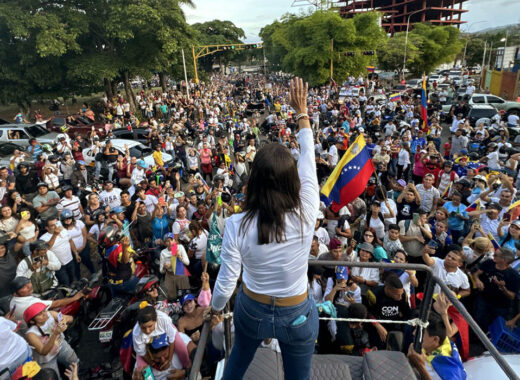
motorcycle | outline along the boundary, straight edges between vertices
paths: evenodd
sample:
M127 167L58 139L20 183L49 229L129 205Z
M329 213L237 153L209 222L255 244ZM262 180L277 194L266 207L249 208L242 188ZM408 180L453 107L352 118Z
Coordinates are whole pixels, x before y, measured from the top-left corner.
M94 318L88 327L88 331L97 331L99 334L99 342L106 346L110 344L114 336L114 325L120 320L121 314L127 306L137 301L137 295L133 295L129 294L124 296L118 296L112 297L110 292L103 290L104 294L100 295L96 294L97 297L108 299L108 301L105 305ZM158 273L157 264L153 258L153 254L156 250L152 248L138 249L134 258L135 266L134 275L139 278L143 278L150 275L151 271Z

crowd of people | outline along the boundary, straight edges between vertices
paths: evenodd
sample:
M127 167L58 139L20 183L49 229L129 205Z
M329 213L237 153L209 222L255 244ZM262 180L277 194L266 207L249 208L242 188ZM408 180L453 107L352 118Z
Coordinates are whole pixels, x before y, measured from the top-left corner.
M83 290L70 297L48 300L45 294L58 286L69 286L83 277L92 278L98 270L113 296L122 297L143 290L135 270L134 256L139 249L148 252L150 269L160 279L146 290L132 334L136 378L146 377L143 368L150 368L156 379L182 379L187 375L211 298L211 291L218 272L218 253L227 219L244 209L250 171L258 151L269 142L283 144L297 162L301 156L294 110L289 106L287 77L272 75L214 75L207 84L192 85L190 99L182 88L163 91L143 89L135 95L139 109L133 113L125 96L104 97L105 112L95 116L86 103L78 113L105 121L104 137L94 130L87 135L74 135L74 126L61 136L51 151L33 139L25 155L13 155L10 167L0 167L1 232L0 257L0 297L9 298L8 313L1 320L0 378L6 379L28 360L57 372L73 366L66 376L76 376L79 359L65 337L73 318L58 312L62 307L81 300L88 292ZM363 134L376 171L361 195L338 211L322 203L316 219L309 260L341 260L357 262L425 263L457 295L484 331L500 316L513 328L520 318L518 307L520 222L512 205L516 200L519 154L513 151L506 124L500 120L488 120L502 132L491 137L484 119L470 126L463 98L453 109L453 125L441 126L439 108L430 106L427 123L420 119L420 98L403 94L399 100L374 101L386 89L377 80L349 77L342 86L332 85L308 90L307 113L312 125L317 181L322 186L354 140ZM315 352L357 355L376 349L400 350L408 354L411 363L426 380L435 372L430 356L445 355L458 358L459 371L477 343L463 319L436 286L432 315L420 354L410 347L414 330L399 324L321 321ZM416 316L425 290L426 275L412 271L336 266L309 266L308 275L309 290L315 302L339 317L406 321ZM148 166L142 158L116 149L110 142L115 128L146 128L154 163ZM213 318L207 377L224 351L222 316ZM181 317L173 324L168 304L178 303ZM341 88L360 88L359 96L339 97ZM91 146L94 158L92 166L86 164L82 151ZM483 148L473 149L472 140L479 140ZM254 102L266 108L250 108Z

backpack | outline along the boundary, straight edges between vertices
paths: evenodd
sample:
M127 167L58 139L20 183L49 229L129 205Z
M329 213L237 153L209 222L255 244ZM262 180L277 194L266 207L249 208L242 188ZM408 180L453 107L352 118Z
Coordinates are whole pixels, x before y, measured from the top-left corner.
M53 286L54 280L54 276L52 272L43 266L39 272L34 271L31 276L30 279L35 293L39 294L43 294ZM24 260L29 268L31 267L32 263L29 258L30 257L25 257Z

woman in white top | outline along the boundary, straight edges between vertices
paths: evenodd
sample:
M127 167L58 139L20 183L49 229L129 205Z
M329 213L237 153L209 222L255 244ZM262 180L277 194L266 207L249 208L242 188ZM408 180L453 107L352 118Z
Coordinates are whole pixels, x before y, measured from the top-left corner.
M60 219L65 230L68 232L69 236L73 243L75 252L79 253L80 261L76 260L75 271L76 278L81 278L80 273L80 262L83 263L92 275L96 272L90 257L90 244L88 244L87 235L87 230L85 224L80 220L75 220L73 213L69 209L65 209L61 212Z
M314 301L308 293L308 281L307 277L308 259L319 203L319 189L317 181L312 132L307 114L306 98L307 87L299 77L291 81L290 102L294 110L299 129L297 136L301 151L300 160L296 162L287 148L275 143L266 145L258 151L251 168L244 212L232 215L226 222L221 253L222 265L215 285L210 314L219 314L233 293L242 268L242 286L236 298L234 312L235 342L222 379L238 380L242 378L254 356L257 348L264 339L278 338L283 358L285 379L310 380L310 370L315 340L318 334L318 316Z
M410 302L411 294L411 286L418 287L418 280L415 275L415 270L406 270L399 274L399 277L403 285L403 289L404 289L407 295L409 305L411 306L411 300ZM403 264L408 262L408 257L405 251L398 249L395 253L394 258L394 262L399 264Z
M33 357L42 368L52 368L59 374L58 363L68 369L70 365L79 361L76 354L69 344L65 339L63 332L67 329L67 324L71 323L73 319L71 316L65 315L58 317L58 313L54 311L47 311L47 305L37 302L28 307L23 314L24 320L29 328L25 334L27 341L33 348Z

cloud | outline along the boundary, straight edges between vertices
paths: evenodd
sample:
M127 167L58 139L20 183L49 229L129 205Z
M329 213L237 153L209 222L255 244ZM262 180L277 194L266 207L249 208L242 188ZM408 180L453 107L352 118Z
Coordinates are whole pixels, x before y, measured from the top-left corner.
M298 13L300 9L291 7L294 0L194 0L195 8L183 7L189 23L204 22L216 19L232 21L235 25L243 29L246 34L246 42L256 42L260 41L258 34L261 28L279 18L287 12ZM463 8L469 10L462 15L462 20L467 21L466 28L475 23L472 27L471 32L494 27L518 23L520 22L520 1L504 0L471 0L463 4ZM483 20L487 23L476 23Z

